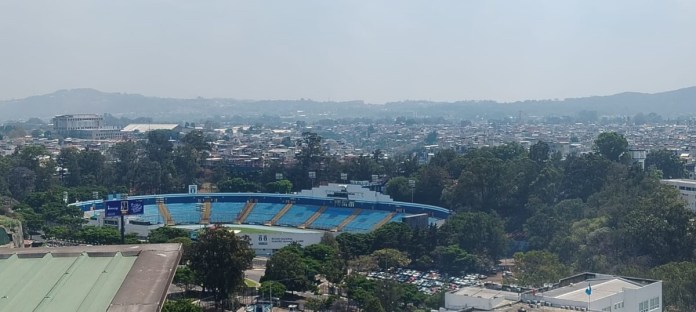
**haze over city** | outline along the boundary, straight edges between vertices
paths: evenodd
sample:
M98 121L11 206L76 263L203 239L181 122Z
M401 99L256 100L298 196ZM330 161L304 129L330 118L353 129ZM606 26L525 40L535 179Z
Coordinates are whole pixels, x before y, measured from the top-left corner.
M3 43L0 52L0 99L7 100L48 93L61 89L93 88L109 92L124 92L163 97L219 97L245 99L266 99L363 100L374 103L412 99L442 101L489 99L503 101L607 95L626 91L659 92L696 85L693 31L696 27L696 1L441 1L436 3L421 1L372 1L359 3L347 1L205 1L79 1L5 1L0 4L0 37Z

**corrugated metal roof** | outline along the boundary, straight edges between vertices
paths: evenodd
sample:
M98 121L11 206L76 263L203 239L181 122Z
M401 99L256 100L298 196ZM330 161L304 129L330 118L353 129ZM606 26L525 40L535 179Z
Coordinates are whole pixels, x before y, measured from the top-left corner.
M91 256L86 253L82 253L75 255L54 256L49 252L40 257L25 257L16 254L0 261L0 311L106 311L109 305L137 258L136 256L125 257L119 252L112 257L108 256Z
M50 248L0 249L0 311L20 312L25 311L82 311L86 312L99 311L159 311L166 295L166 291L172 279L181 254L181 246L177 244L153 244L149 245L86 246Z

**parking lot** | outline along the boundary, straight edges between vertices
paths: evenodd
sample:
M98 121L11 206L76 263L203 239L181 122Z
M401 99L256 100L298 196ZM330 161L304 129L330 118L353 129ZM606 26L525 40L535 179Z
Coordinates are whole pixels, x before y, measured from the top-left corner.
M408 269L396 269L388 271L383 271L371 272L367 274L368 278L396 281L402 283L414 284L420 291L427 294L433 294L438 292L445 288L451 291L456 290L468 286L482 286L487 282L491 282L496 276L490 277L486 275L474 274L468 274L461 276L454 276L445 278L445 276L436 271L430 271L424 272Z

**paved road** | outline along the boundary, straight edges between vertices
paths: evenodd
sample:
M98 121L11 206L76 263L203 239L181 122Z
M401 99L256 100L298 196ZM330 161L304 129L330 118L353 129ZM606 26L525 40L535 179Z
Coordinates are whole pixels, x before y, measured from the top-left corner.
M265 269L253 269L249 270L246 270L245 273L245 277L255 281L258 282L259 282L261 277L264 275Z

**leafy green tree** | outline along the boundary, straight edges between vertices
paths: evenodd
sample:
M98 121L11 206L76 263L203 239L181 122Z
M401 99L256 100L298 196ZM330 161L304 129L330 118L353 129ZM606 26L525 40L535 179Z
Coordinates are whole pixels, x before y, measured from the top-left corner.
M621 157L628 152L628 143L626 139L621 135L615 132L605 132L600 134L594 142L594 147L597 152L604 157L612 161L616 162L620 161Z
M373 235L370 233L356 233L344 232L336 236L336 240L339 246L339 249L344 260L348 260L356 258L363 255L367 255L371 252L373 243Z
M169 300L164 303L162 310L162 312L204 312L203 308L193 304L191 299L182 299L180 300Z
M400 251L395 249L388 248L384 249L377 250L370 255L375 261L380 268L384 270L391 268L403 268L409 265L411 261L406 253Z
M177 243L182 245L182 257L180 263L182 264L186 264L190 261L191 257L193 242L189 237L175 237L165 242L170 243Z
M536 143L530 147L529 156L530 159L538 163L543 163L549 159L550 149L549 145L545 142L540 140Z
M153 230L149 232L148 241L151 243L165 243L170 240L176 238L182 237L189 238L189 235L187 231L183 229L174 227L163 226Z
M373 232L373 242L372 251L376 250L390 248L405 251L409 249L412 232L411 228L407 224L398 222L392 222L384 225Z
M271 182L266 185L266 188L267 192L274 193L289 194L292 190L293 184L288 180L279 180L281 181Z
M392 197L395 201L409 202L411 199L411 194L412 190L409 184L408 178L404 177L396 177L389 180L386 187L386 193Z
M35 190L36 175L33 171L28 168L19 166L21 167L15 167L10 170L8 174L7 180L14 182L10 183L8 188L13 198L20 200L25 198Z
M246 180L242 178L232 178L217 184L219 191L224 192L255 192L259 190L257 185Z
M17 149L13 155L16 161L17 167L25 167L32 171L35 175L35 179L34 186L37 191L48 191L54 184L54 175L56 166L55 161L51 158L51 154L44 145L28 145Z
M517 253L514 255L515 263L515 275L521 284L536 287L540 287L547 283L555 283L563 277L568 275L569 271L560 261L557 255L544 251L531 251L524 253Z
M645 160L645 165L646 169L654 168L661 171L664 179L674 179L683 178L685 175L685 169L684 162L673 152L666 149L661 149L659 150L654 150L649 152Z
M78 186L81 182L80 152L75 148L63 148L58 156L58 163L61 169L61 175L63 180L63 184L67 186L72 187Z
M196 283L196 279L195 272L187 266L181 266L177 268L173 281L176 284L180 287L184 288L187 293L191 290Z
M327 280L333 283L337 283L341 281L345 275L345 262L340 257L338 249L326 244L313 244L304 248L303 255L305 264L313 270L310 271L315 271L325 276Z
M438 134L436 130L430 132L425 136L424 140L424 143L427 145L431 145L436 144L438 139Z
M496 260L504 253L507 242L502 221L498 218L492 215L480 212L473 213L459 213L448 219L440 229L439 233L441 240L439 244L444 246L457 245L466 252L486 257L492 260Z
M263 295L268 294L272 294L273 297L283 297L286 291L286 287L282 283L274 281L266 281L261 283L261 287L259 288L258 292Z
M666 311L696 311L696 262L671 262L652 269L653 276L658 279L663 280L664 284L663 289L664 298L663 302L663 306L670 309L663 309Z
M281 249L272 255L271 258L267 261L265 274L260 281L278 281L285 285L288 291L303 291L310 290L314 288L312 275L308 267L303 258L302 250L299 245L292 244Z
M114 227L103 226L99 227L93 226L84 226L79 232L77 238L89 243L93 244L106 245L117 244L121 243L121 239L119 230Z
M192 247L192 254L190 266L201 280L203 287L211 291L217 304L227 299L231 292L239 288L243 283L243 271L251 266L252 260L255 254L249 245L249 241L242 238L238 237L232 232L222 227L207 228L199 235L198 240Z
M476 256L468 253L462 249L457 245L451 245L449 246L439 246L432 252L432 256L436 268L442 272L452 275L461 275L470 272L475 272L480 267Z
M425 204L436 205L441 205L441 198L446 181L448 181L448 174L446 170L440 167L434 166L425 166L418 171L416 182L414 201Z
M595 154L585 154L578 157L569 157L564 164L564 174L560 189L560 198L567 199L579 198L586 201L591 195L601 190L607 178L607 174L611 165L606 159Z
M112 178L111 184L117 186L123 186L129 189L133 187L136 176L136 165L139 157L138 152L138 146L135 142L129 141L124 142L120 142L113 145L109 150L110 157L115 160L111 165L110 170L112 174L108 175Z

